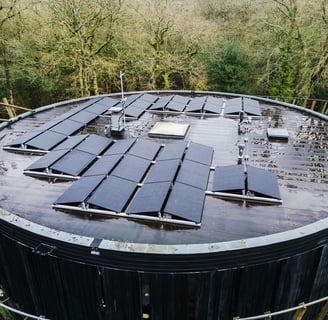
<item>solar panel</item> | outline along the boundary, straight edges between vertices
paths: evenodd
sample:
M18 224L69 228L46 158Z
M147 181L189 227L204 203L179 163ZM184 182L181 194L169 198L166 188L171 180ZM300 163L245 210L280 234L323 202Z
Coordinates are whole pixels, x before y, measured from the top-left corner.
M151 102L148 102L141 99L143 98L140 98L138 99L131 104L130 103L129 107L132 106L138 108L142 110L146 110L151 104Z
M144 184L137 193L130 206L128 207L127 212L129 214L142 214L157 213L161 211L164 202L166 198L170 188L171 184L168 182L161 182L155 183Z
M185 160L182 164L177 177L176 181L179 182L204 190L206 190L209 175L210 167L199 163L187 160Z
M84 134L82 135L78 135L69 137L53 149L54 152L54 150L71 149L73 148L77 145L87 137L88 137L88 134Z
M256 116L260 116L261 114L260 106L258 101L250 99L244 98L244 110L247 114Z
M74 133L80 129L85 125L82 123L70 120L71 119L67 119L63 121L51 128L51 132L52 131L66 135L70 135Z
M74 176L78 176L81 173L96 159L96 155L91 154L86 152L75 150L73 150L64 155L64 156L51 166L51 169L55 170L61 173Z
M99 104L107 106L109 108L110 108L118 104L119 102L120 104L120 101L116 99L109 97L105 97L97 102L99 103Z
M103 179L103 176L90 176L88 177L82 177L74 183L53 203L56 204L78 204L84 202L92 191L100 184Z
M149 174L145 180L145 183L166 182L167 181L172 182L174 179L180 164L180 160L178 159L174 159L176 160L157 161L151 169Z
M105 153L104 155L124 154L129 150L134 143L135 143L136 139L125 139L121 140L117 140L114 144L113 143L110 147Z
M144 110L137 107L135 107L132 105L131 105L125 108L125 116L129 117L138 118L144 113Z
M186 141L178 141L180 142L171 143L164 146L161 150L157 158L155 159L158 161L174 159L182 159L183 155L185 151L186 145L187 144Z
M66 139L66 135L49 130L40 134L27 142L26 143L27 146L32 147L39 150L44 150L48 151L61 142Z
M89 205L95 206L116 212L122 212L127 205L129 201L137 186L138 185L134 182L112 176L109 176L97 189L93 194L88 201Z
M110 108L106 105L99 102L97 102L84 109L86 111L93 113L97 115L99 115L103 113L109 109Z
M81 123L86 124L90 122L96 118L97 118L97 115L93 113L83 110L81 111L80 111L69 118L71 120L76 121Z
M112 155L110 156L104 156L102 157L93 164L83 175L83 176L102 175L108 175L121 159L123 155Z
M191 142L186 152L185 159L201 163L207 165L211 165L212 160L214 151L213 148L208 146L192 142Z
M166 106L166 109L174 111L181 112L184 110L186 105L183 103L177 102L172 100L172 101L168 102L170 103Z
M158 96L156 96L151 94L145 93L147 94L143 94L139 99L146 101L152 104L153 103L158 99Z
M150 165L150 161L148 160L133 156L129 155L126 155L121 161L112 173L112 175L128 180L130 180L136 182L140 182L145 174Z
M189 102L190 98L185 96L175 95L172 100L172 101L186 105Z
M230 166L216 167L215 170L212 190L215 192L242 192L242 190L245 190L245 183L246 175L244 172L244 165L232 165Z
M9 146L13 147L17 146L20 147L20 145L24 144L28 141L41 134L43 132L41 131L34 131L26 133L19 137L13 140L13 141L6 145L6 147Z
M26 171L37 170L43 170L49 167L68 152L68 150L58 150L56 151L52 151L46 154L39 159L33 163L28 167L25 169Z
M126 98L125 103L126 107L127 106L129 105L141 96L141 94L132 94L134 95L130 95Z
M197 112L195 111L201 112L203 108L203 106L206 100L206 97L197 97L193 99L192 99L186 107L185 111L188 112Z
M222 109L222 106L221 106L214 104L210 103L206 103L204 107L204 111L207 112L218 114L220 114Z
M276 175L272 172L268 171L248 165L247 170L248 190L262 196L264 196L281 200L280 192Z
M128 153L137 157L144 158L144 159L153 160L158 152L161 146L159 143L148 140L142 139L140 139L134 144Z
M97 155L99 155L111 144L113 140L112 139L97 135L93 134L91 134L82 142L76 147L76 149L82 151L90 153Z
M180 183L175 183L172 190L167 203L164 210L164 214L170 214L177 217L198 223L200 223L202 218L204 204L205 198L205 194L204 190L193 187Z
M164 109L165 107L173 97L172 95L168 96L163 96L158 99L149 109L152 110L157 110Z

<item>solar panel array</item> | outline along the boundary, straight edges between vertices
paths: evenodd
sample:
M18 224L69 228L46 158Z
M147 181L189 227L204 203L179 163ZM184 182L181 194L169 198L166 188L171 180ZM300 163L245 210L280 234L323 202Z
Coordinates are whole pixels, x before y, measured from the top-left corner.
M261 114L260 106L258 101L256 100L251 99L243 97L237 97L239 98L228 99L225 103L224 114L229 115L238 115L238 114L243 111L247 113L246 114L254 116L260 116Z
M269 171L248 165L246 171L244 165L234 165L230 166L216 167L215 170L212 191L217 192L241 194L246 194L254 196L264 197L281 200L280 192L276 175Z
M47 123L33 131L26 134L18 138L3 148L9 150L11 149L18 150L22 152L36 152L36 153L49 151L53 149L58 145L65 141L72 135L80 130L110 108L119 103L119 101L109 97L103 98L93 98L68 111L51 122Z
M119 140L112 143L103 156L99 159L54 203L54 208L66 210L70 209L85 212L85 211L113 215L154 220L154 219L199 224L201 223L206 191L213 154L213 148L201 144L183 141L175 142L164 146L154 141L139 139L141 140ZM60 150L55 152L64 152Z

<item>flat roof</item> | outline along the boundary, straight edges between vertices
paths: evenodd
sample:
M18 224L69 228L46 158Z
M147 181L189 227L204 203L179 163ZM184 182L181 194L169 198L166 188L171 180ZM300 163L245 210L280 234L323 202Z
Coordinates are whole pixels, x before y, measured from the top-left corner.
M167 94L163 93L141 93L130 97L134 108L139 108L138 117L127 117L126 128L122 137L105 137L104 129L110 119L105 115L108 108L103 107L100 97L60 104L23 118L1 129L1 147L9 146L15 141L19 141L12 150L0 149L0 208L37 224L57 230L93 238L113 240L123 242L159 244L202 244L223 242L263 236L296 229L328 217L327 206L328 192L327 155L328 133L327 121L304 109L290 107L269 101L252 99L248 110L256 110L253 115L246 112L242 120L238 108L239 98L211 93L198 94L186 93ZM129 155L120 147L120 151L129 162L141 164L136 167L145 169L145 177L130 178L125 170L114 173L115 181L137 179L135 188L148 195L153 186L141 187L153 167L161 161L160 156L167 146L177 143L177 139L149 137L149 132L158 121L189 124L189 129L182 140L187 145L180 160L182 170L165 182L159 173L153 173L161 190L156 201L147 205L142 202L143 194L132 193L130 212L137 210L155 210L157 199L166 202L169 209L163 211L163 215L172 213L172 206L166 197L168 182L172 181L178 191L182 189L182 196L172 197L171 203L182 201L186 203L183 197L206 183L206 187L199 225L179 224L109 215L96 211L68 211L54 210L53 204L88 171L98 172L104 170L102 166L98 168L91 166L104 157L105 152L118 147L117 141L126 141L126 149L131 148L130 143L145 141L151 144L142 144ZM237 165L239 145L246 145L243 157L247 156L248 165L275 174L282 203L263 204L239 199L228 199L212 193L216 166L222 168ZM59 147L61 142L57 134L65 135L64 143L70 147L83 141L76 137L74 142L68 137L87 136L98 142L88 146L87 142L70 156L84 159L83 167L71 166L73 158L60 158L65 165L65 174L72 173L73 178L69 180L45 176L39 177L24 175L28 167L40 167L35 165L38 160L44 163L44 153L49 157L51 153L65 154ZM207 172L196 158L203 155L202 148L197 150L191 159L185 154L191 144L213 149L208 178L197 180L198 174L193 175L189 172ZM81 119L81 125L74 124L73 129L69 130L64 125L60 133L56 121L52 126L48 123L67 113L71 112L71 122ZM288 139L270 139L267 134L269 128L282 128L288 130ZM87 195L92 199L89 204L102 204L104 197L100 191L105 192L107 188ZM47 131L56 128L53 140L39 138L43 127ZM154 153L153 159L134 162L132 157L148 157L151 148ZM119 95L110 97L110 107L120 104ZM178 207L179 220L191 208ZM114 204L124 211L128 199ZM12 152L22 146L28 149L28 153ZM175 162L171 161L159 168L174 168ZM226 101L230 101L229 113L224 113ZM43 153L35 154L36 147L44 147ZM117 155L111 155L111 161L121 161ZM84 110L79 117L76 112L84 104ZM262 186L253 189L261 195ZM92 156L88 154L89 149L95 150ZM58 162L53 171L58 174ZM24 146L24 135L28 141ZM236 181L237 186L245 182ZM232 192L238 196L243 192ZM195 220L199 219L197 210ZM195 180L196 186L190 186ZM105 206L112 205L105 201Z

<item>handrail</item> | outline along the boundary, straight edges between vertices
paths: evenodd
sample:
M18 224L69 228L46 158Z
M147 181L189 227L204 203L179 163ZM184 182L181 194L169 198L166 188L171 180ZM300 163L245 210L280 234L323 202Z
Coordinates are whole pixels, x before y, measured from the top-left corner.
M8 306L3 303L0 303L0 307L1 307L15 313L23 316L29 318L39 320L51 320L49 319L48 319L43 316L37 316L26 313L12 307Z
M251 320L266 319L270 319L274 316L275 316L287 313L294 311L296 311L300 309L304 309L310 306L326 301L328 301L328 296L306 303L302 303L295 307L287 308L289 309L284 309L279 311L273 312L264 313L263 315L254 316L242 318L238 316L233 318L233 320Z

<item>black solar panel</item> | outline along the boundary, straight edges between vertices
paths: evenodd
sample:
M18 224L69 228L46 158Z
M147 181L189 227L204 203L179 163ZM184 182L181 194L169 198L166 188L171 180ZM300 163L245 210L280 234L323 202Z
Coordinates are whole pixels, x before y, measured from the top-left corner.
M28 141L41 134L42 132L43 131L38 131L34 130L36 131L29 132L13 140L13 141L6 145L7 146L16 147L14 146L20 147L20 145L24 144Z
M202 218L204 204L205 198L205 194L204 190L196 188L180 183L175 183L172 190L167 203L164 210L164 213L169 214L184 219L198 223L200 223Z
M176 160L157 161L151 169L149 174L145 180L145 183L166 182L167 181L172 182L175 177L176 174L180 164L180 160L178 159L174 159Z
M256 116L260 116L261 114L260 106L258 101L253 100L244 98L244 110L247 114Z
M100 184L103 179L103 176L91 176L87 177L82 177L74 183L73 183L71 187L66 190L54 203L55 204L78 204L84 202L92 191Z
M125 108L125 116L129 117L138 118L144 113L144 110L139 108L132 105L129 105L129 106Z
M142 214L157 213L161 211L164 202L166 198L170 188L171 184L168 182L160 182L158 183L154 183L144 184L141 188L137 193L131 204L127 210L127 213L132 214Z
M133 156L129 155L126 155L117 166L112 173L112 175L128 180L130 180L136 182L140 182L145 174L150 165L150 161L148 160Z
M97 115L99 115L103 113L109 109L110 108L106 105L101 103L101 102L97 102L84 109L86 111L93 113Z
M99 155L112 143L112 139L97 135L91 134L82 142L76 147L76 149L82 151L90 153L97 155Z
M215 192L236 192L241 193L245 188L245 182L246 176L244 172L244 165L232 165L229 166L216 167L215 170L213 182L213 186L212 190Z
M177 177L176 181L179 182L204 190L206 190L207 186L210 168L208 166L195 162L187 160L185 160L182 164Z
M206 105L204 107L204 111L207 112L211 113L220 114L222 110L222 106L221 106L214 104L210 103L206 103Z
M134 102L136 100L141 97L141 94L132 94L134 95L130 95L126 98L125 103L126 107L127 106Z
M76 150L72 150L66 154L54 164L51 167L51 169L55 170L61 173L74 176L78 176L81 173L96 159L96 155L91 154L89 153Z
M173 96L169 95L171 96L164 96L159 98L153 105L153 106L150 107L150 110L157 110L164 109L167 104L168 104L171 99L173 99Z
M105 97L97 102L99 103L99 104L107 106L109 108L110 108L118 104L119 102L120 104L120 101L116 99L109 97Z
M159 97L151 94L145 93L147 94L143 94L139 99L146 101L150 103L154 103L158 98Z
M175 95L172 100L172 101L186 105L189 102L190 98L185 96Z
M186 105L183 103L178 102L171 100L173 101L170 101L168 105L167 104L166 109L174 111L180 112L184 111Z
M76 146L81 142L87 137L88 137L88 134L83 134L85 135L79 135L68 137L67 138L67 139L54 148L53 151L55 150L70 149L74 148Z
M185 159L201 163L207 165L211 165L212 160L214 151L213 148L208 146L192 142L191 142L186 152Z
M124 155L113 155L109 156L104 156L98 160L85 172L83 176L100 175L105 175L109 174L114 167L115 167L122 157Z
M57 145L61 142L66 139L66 135L49 130L44 132L32 139L27 142L26 143L27 146L35 148L35 149L44 150L48 151Z
M186 141L178 141L180 142L171 143L164 146L161 150L157 158L155 159L158 161L174 159L182 159L183 155L185 151L186 145L187 144Z
M125 139L121 140L117 140L114 144L113 143L110 147L105 153L104 155L124 154L129 150L134 143L135 143L136 139Z
M27 168L25 170L29 171L34 170L43 170L49 167L53 164L59 159L65 155L70 150L58 150L56 151L52 151L46 154L39 159L33 163Z
M97 115L93 113L83 110L79 112L70 117L69 119L75 121L85 124L89 123L90 122L96 118L97 118Z
M69 119L67 119L63 121L51 128L51 132L52 131L66 135L70 135L74 133L80 129L84 126L84 124L79 122L73 121Z
M137 184L131 181L112 176L109 176L97 189L93 194L88 201L89 205L92 205L98 207L116 212L122 212L127 205L129 201L137 186Z
M160 144L149 140L141 139L136 142L132 147L128 153L137 157L144 158L144 159L153 160L158 152L161 146Z
M142 110L146 110L151 104L151 102L149 102L145 101L140 98L138 99L131 104L130 103L129 107L132 106L138 108Z
M248 165L247 168L248 190L258 195L277 199L281 199L277 178L275 174L269 171L262 169L254 167Z

